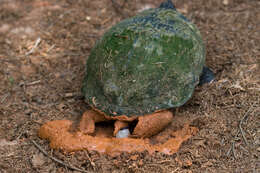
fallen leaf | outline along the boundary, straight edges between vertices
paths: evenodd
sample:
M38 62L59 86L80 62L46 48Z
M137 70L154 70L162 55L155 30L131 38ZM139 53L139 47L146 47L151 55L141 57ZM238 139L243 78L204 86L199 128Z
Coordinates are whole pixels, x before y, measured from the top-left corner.
M45 163L46 159L42 153L38 153L40 154L34 154L31 161L32 161L32 165L35 167L39 167L43 165Z
M16 145L19 143L16 141L8 141L5 139L0 139L0 147L9 146Z

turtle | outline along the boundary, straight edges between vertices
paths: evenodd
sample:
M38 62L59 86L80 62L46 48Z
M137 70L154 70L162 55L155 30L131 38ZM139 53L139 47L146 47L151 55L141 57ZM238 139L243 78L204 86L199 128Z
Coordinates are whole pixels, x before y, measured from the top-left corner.
M166 0L157 8L148 9L139 13L135 16L125 19L113 26L97 41L90 54L86 62L86 71L82 88L85 102L93 108L82 115L82 120L79 126L80 130L87 134L95 133L95 123L103 121L115 120L115 124L114 135L118 137L149 137L161 131L172 121L173 117L171 109L179 107L186 103L192 96L195 86L213 81L214 77L214 73L209 68L205 66L205 46L199 31L196 26L180 13L176 9L171 0Z

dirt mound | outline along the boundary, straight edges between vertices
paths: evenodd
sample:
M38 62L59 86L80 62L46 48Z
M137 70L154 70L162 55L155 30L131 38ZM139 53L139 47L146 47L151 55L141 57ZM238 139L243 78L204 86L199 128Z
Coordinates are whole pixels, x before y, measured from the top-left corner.
M259 48L260 42L259 22L260 18L260 4L258 0L226 0L174 1L177 9L197 25L200 30L207 48L207 65L216 73L216 79L214 83L202 86L198 86L191 100L175 112L174 123L169 125L169 130L176 131L182 128L186 122L199 129L198 133L183 143L178 152L170 156L162 153L155 153L151 155L146 151L139 153L126 153L113 157L101 154L95 151L77 151L72 154L68 154L49 148L48 142L37 137L38 129L47 121L67 119L74 122L79 120L88 107L81 98L80 91L85 70L85 63L92 47L105 31L124 18L135 15L139 11L148 7L157 7L161 1L144 0L134 1L116 0L117 4L113 4L111 0L82 0L78 1L68 0L51 1L39 0L28 0L24 1L10 0L1 0L0 11L0 157L0 172L77 172L55 162L44 155L31 142L32 138L46 151L48 155L56 158L67 164L82 168L90 172L215 172L259 172L259 136L260 88L260 52ZM159 139L154 138L153 145Z

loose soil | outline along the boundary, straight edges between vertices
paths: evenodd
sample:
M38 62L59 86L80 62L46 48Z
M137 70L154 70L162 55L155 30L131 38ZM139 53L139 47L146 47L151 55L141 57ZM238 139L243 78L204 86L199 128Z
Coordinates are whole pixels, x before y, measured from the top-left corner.
M136 0L130 1L118 0L119 8L109 0L92 1L88 0L55 0L51 1L43 0L0 0L0 146L0 172L78 172L62 165L45 156L32 142L33 139L51 156L61 160L65 163L90 172L226 172L259 172L260 134L259 124L260 120L260 24L260 1L253 0L175 0L176 7L180 11L198 26L204 39L207 49L207 64L216 74L215 82L197 87L193 97L189 102L175 111L175 119L170 126L173 130L183 127L184 123L188 121L195 127L199 129L198 133L182 144L178 152L172 155L166 155L158 152L151 155L147 152L125 153L113 157L93 151L79 151L71 153L51 149L47 140L40 139L37 134L41 125L49 121L66 119L77 122L89 107L84 102L80 91L84 73L85 63L91 49L104 32L121 20L134 15L144 8L158 6L161 1L143 0Z

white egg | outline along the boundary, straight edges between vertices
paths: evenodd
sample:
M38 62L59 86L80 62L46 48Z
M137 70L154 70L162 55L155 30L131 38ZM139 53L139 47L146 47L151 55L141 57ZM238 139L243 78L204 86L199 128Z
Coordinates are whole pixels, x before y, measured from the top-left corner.
M129 130L130 129L122 129L121 131L120 129L116 135L116 138L124 138L128 137L130 133Z

